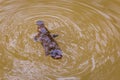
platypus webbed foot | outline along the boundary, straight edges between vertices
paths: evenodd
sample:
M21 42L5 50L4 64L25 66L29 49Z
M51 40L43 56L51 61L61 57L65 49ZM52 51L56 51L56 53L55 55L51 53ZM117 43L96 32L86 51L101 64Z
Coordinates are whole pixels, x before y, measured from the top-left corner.
M58 34L51 34L52 37L55 38L59 36Z
M36 36L33 38L34 42L38 42L38 38Z

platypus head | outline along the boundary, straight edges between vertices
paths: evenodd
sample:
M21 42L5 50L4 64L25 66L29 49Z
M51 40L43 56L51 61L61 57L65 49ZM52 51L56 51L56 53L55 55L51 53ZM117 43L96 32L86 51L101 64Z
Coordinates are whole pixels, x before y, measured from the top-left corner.
M55 49L50 52L50 56L55 59L61 59L62 57L62 51L58 49Z
M45 34L47 33L47 31L44 25L44 22L39 20L39 21L36 22L36 23L38 26L38 32L42 32L40 33Z
M39 20L35 22L37 23L36 24L39 26L40 26L44 24L44 22Z

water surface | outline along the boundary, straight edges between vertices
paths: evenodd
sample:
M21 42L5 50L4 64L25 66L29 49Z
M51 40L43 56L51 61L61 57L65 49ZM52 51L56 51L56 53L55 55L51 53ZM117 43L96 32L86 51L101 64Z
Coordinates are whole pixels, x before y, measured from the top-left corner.
M120 80L120 75L119 77L120 71L120 0L0 0L0 80ZM37 25L34 23L38 20L43 20L46 26L50 31L52 33L56 33L60 35L56 40L63 51L63 58L60 60L55 60L50 57L46 57L43 48L40 43L33 41L33 37L36 33Z

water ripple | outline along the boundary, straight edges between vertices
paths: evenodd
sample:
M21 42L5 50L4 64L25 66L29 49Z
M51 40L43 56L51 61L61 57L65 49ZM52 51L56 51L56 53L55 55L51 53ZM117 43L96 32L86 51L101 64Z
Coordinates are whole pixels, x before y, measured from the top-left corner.
M20 79L22 78L32 80L40 80L38 79L45 80L54 80L52 79L63 80L69 79L73 80L82 79L82 77L92 72L101 66L106 64L108 62L106 61L111 61L112 64L117 60L115 59L116 55L120 56L119 46L120 42L120 32L118 24L111 22L115 20L115 19L106 13L108 12L103 9L103 7L99 7L86 2L80 1L74 1L72 0L68 1L64 0L58 1L52 1L52 0L47 2L45 1L38 2L35 0L30 2L26 0L27 1L19 1L19 2L12 0L14 1L0 1L0 4L3 4L0 10L0 34L1 39L0 43L3 43L5 47L7 52L13 57L13 69L12 67L10 73L6 73L7 77L7 80ZM60 46L63 51L63 59L59 60L54 60L49 57L44 56L44 51L40 43L36 43L33 41L33 37L36 32L36 28L35 22L38 20L42 20L44 21L46 26L50 31L50 32L59 34L59 36L56 40ZM112 56L114 52L115 56Z

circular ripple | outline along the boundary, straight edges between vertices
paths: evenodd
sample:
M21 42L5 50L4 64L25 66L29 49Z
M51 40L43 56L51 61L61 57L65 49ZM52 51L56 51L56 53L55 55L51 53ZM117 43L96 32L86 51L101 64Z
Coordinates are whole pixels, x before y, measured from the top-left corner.
M4 44L6 51L13 57L14 65L13 63L13 68L11 68L11 73L13 74L7 74L8 80L13 79L21 79L21 76L26 78L25 79L46 79L47 79L51 80L55 78L55 79L63 77L74 77L77 79L88 74L88 73L93 71L108 61L112 61L114 63L117 54L113 55L111 54L119 52L119 45L114 42L119 42L120 38L119 40L120 35L118 31L115 23L113 23L114 19L114 18L109 15L105 12L104 12L103 8L92 6L92 4L89 4L84 2L74 1L70 0L69 2L67 1L57 1L55 2L51 0L52 1L35 2L37 1L29 2L27 1L21 2L14 1L10 2L4 2L5 5L2 6L4 11L0 10L0 16L3 16L0 21L2 27L0 27L0 32L4 35L0 35L2 39L1 39L0 43ZM59 36L56 40L60 46L63 51L63 59L59 60L54 60L49 57L44 56L44 52L43 47L39 44L41 43L36 43L33 41L33 37L36 32L37 32L35 23L37 20L41 20L45 22L45 25L51 33L55 33L59 34ZM41 73L38 76L37 73ZM14 77L15 73L17 77ZM30 77L32 73L33 77Z

